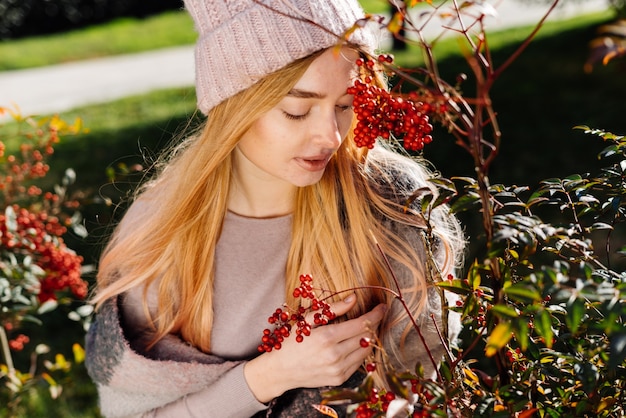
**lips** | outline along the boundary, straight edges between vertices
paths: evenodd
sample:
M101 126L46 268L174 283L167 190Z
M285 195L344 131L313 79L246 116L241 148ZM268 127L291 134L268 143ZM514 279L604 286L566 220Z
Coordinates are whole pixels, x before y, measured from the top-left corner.
M317 172L315 171L320 171L325 169L331 156L325 155L323 156L318 156L304 157L296 158L296 162L303 168L308 171Z

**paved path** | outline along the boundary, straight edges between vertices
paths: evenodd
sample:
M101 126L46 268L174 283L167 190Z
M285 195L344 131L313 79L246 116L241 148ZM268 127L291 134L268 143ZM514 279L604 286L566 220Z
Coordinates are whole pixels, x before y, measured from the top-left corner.
M18 105L23 115L44 114L64 111L83 105L110 101L132 95L148 92L152 90L193 85L194 78L193 47L185 46L129 55L123 55L31 69L15 71L0 72L0 106L11 107Z
M147 92L151 90L192 85L194 80L193 47L185 46L136 54L117 56L25 70L0 72L0 106L12 107L17 105L25 115L61 112L83 105L106 102L128 96ZM485 20L491 31L510 26L530 24L537 22L548 8L544 5L527 5L521 0L497 0L489 2L498 14ZM577 14L606 9L607 0L586 0L578 2L563 0L562 6L551 15L550 20L556 20L570 17ZM432 26L427 28L427 33L439 30Z

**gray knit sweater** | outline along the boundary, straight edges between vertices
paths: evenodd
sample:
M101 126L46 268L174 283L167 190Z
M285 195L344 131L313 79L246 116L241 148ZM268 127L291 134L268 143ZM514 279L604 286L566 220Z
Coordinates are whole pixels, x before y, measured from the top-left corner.
M254 357L268 316L284 301L284 269L290 240L291 216L269 219L247 218L228 213L217 250L215 295L215 323L211 335L213 347L212 354L202 353L171 334L147 353L144 346L149 337L141 305L141 291L136 289L115 300L108 301L99 313L87 336L87 368L98 389L102 415L109 417L249 417L258 414L262 416L320 416L310 405L320 401L323 388L292 390L267 406L258 402L249 389L243 375L243 362ZM434 369L414 331L407 339L404 359L395 362L412 370L416 361L421 361L429 374ZM436 358L441 358L442 348L438 337L432 328L426 326L421 330ZM418 231L403 226L405 236L420 248ZM388 341L398 341L406 323L397 325ZM388 313L392 317L401 311L401 307L397 302ZM438 314L438 297L434 294L432 310ZM347 385L355 386L359 382L356 375ZM153 304L154 293L149 289L149 305ZM401 279L410 280L400 274Z

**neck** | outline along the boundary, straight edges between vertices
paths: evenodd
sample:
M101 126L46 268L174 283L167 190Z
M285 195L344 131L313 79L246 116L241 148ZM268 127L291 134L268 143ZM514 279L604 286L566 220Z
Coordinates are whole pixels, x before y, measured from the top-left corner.
M240 155L235 155L232 178L228 200L228 209L236 214L249 217L262 218L276 217L286 215L293 211L296 186L258 171L252 164Z

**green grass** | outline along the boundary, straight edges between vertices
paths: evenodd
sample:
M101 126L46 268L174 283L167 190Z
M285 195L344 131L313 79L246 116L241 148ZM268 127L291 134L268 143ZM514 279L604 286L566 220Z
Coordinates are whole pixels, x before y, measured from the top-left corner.
M191 18L185 11L172 11L142 19L128 18L120 19L104 24L59 34L27 38L13 41L0 41L0 71L22 69L112 55L136 52L195 43L196 36Z
M389 11L389 2L386 0L360 0L359 2L366 13L380 14L385 13Z
M533 41L552 36L564 31L579 27L594 26L613 18L614 12L608 11L595 13L557 22L547 22L540 30ZM535 26L522 26L501 30L493 34L488 32L490 49L496 50L508 46L521 44L532 32ZM468 42L460 35L453 34L432 42L433 51L437 60L444 60L449 57L458 56L461 51L468 52ZM402 67L411 68L424 65L424 59L422 51L417 43L409 41L407 51L395 51L394 55L396 63ZM580 45L581 49L587 48L586 42Z

